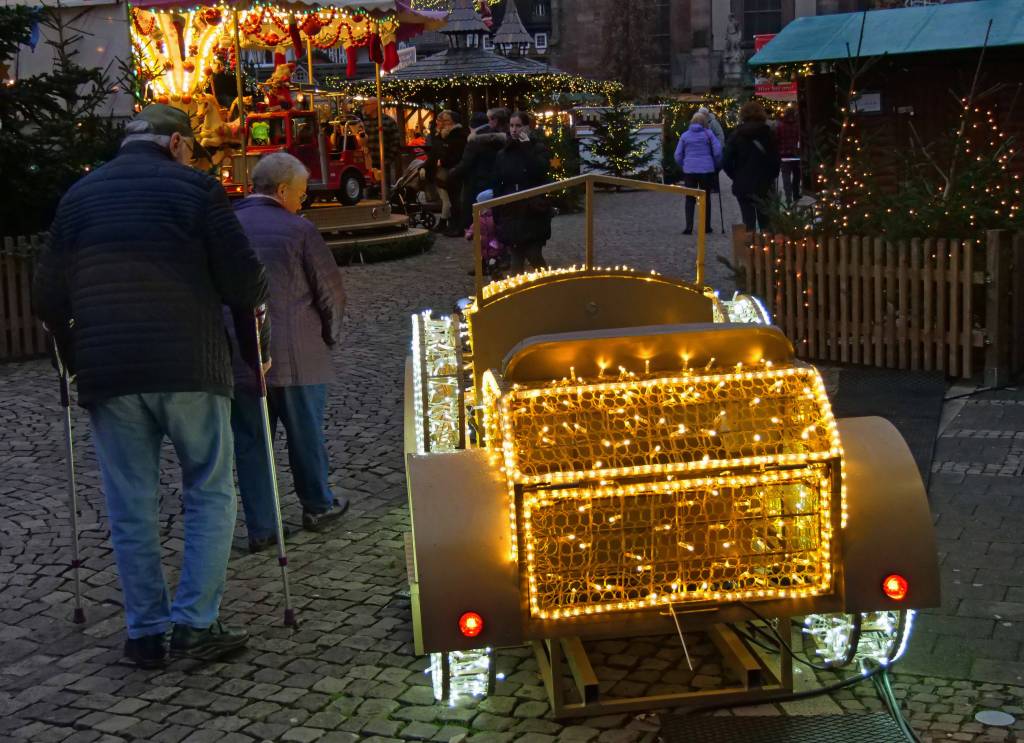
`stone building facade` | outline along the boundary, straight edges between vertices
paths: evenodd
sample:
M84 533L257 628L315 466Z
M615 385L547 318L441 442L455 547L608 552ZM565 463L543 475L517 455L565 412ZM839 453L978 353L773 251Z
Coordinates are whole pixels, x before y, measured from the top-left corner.
M614 40L616 31L632 23L643 22L646 45L633 44L638 62L642 61L656 79L655 87L699 92L723 86L723 60L731 14L739 27L740 45L748 58L753 52L754 34L776 33L796 17L872 9L880 5L880 0L545 0L551 24L548 44L549 60L560 69L595 78L610 77L606 50ZM523 0L522 6L535 0Z

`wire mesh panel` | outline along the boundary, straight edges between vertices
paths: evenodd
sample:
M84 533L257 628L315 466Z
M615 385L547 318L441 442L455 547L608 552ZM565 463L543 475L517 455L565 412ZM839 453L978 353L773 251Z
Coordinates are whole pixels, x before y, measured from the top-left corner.
M831 587L831 463L811 467L745 476L721 476L649 483L528 492L524 495L523 528L527 563L531 614L544 619L670 603L812 595Z

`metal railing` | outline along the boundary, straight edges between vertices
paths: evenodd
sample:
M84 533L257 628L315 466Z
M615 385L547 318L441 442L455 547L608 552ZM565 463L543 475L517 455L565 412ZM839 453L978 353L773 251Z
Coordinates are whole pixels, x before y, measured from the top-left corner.
M492 209L581 185L585 186L585 226L584 241L586 270L593 269L594 214L593 209L594 185L599 184L626 187L641 190L662 192L695 197L697 210L696 221L697 247L695 285L699 288L703 287L705 256L705 213L707 206L707 196L703 190L680 186L656 183L612 176L590 173L521 191L473 204L473 232L476 298L483 305L482 291L484 284L481 227L481 212L485 209Z

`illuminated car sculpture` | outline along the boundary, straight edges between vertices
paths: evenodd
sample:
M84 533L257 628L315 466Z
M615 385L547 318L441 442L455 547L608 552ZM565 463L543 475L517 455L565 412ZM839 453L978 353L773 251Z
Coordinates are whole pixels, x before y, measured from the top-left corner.
M733 625L803 616L804 644L818 663L839 666L867 657L886 665L905 649L914 608L939 605L937 557L926 496L914 460L897 430L881 417L835 420L820 372L795 358L793 347L753 296L724 301L703 284L703 235L699 235L696 283L622 267L594 268L588 230L586 265L524 274L484 285L478 275L476 296L450 315L416 314L406 378L406 460L412 530L407 545L416 650L430 655L438 699L485 692L495 676L489 649L532 642L555 716L570 716L680 703L767 697L792 689L792 658L784 651L777 670L768 668ZM677 633L707 631L739 685L655 697L603 700L583 644L588 639ZM594 183L623 180L588 174L575 180L587 186L588 224ZM483 204L487 208L538 195L537 189ZM629 185L686 194L687 189L626 181ZM567 693L563 670L575 681Z

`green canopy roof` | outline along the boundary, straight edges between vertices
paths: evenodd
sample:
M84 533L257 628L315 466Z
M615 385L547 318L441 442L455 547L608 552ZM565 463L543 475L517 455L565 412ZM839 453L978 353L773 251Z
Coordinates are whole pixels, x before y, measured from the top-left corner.
M866 57L977 48L983 46L989 19L993 21L988 46L993 47L1024 44L1024 0L976 0L968 2L874 11L867 11L860 56ZM748 61L751 66L812 61L837 60L856 55L864 12L798 18L790 23L772 40Z

